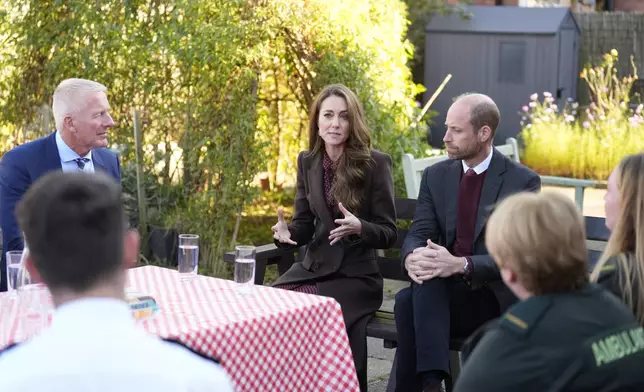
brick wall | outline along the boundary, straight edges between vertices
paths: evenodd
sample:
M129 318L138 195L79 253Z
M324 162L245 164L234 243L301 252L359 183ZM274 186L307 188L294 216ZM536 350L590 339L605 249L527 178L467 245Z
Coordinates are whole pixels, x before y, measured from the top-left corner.
M644 11L644 0L614 0L614 11Z

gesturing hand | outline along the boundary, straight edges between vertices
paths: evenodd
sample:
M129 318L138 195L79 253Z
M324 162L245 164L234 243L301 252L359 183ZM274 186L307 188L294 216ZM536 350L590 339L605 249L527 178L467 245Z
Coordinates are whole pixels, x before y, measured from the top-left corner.
M278 221L276 225L272 226L273 237L281 243L284 243L294 245L298 244L291 239L291 234L289 230L286 222L283 215L283 210L280 206L277 211Z
M342 203L339 203L339 210L344 214L344 219L337 219L333 222L339 225L341 225L330 231L329 240L332 246L343 238L349 235L356 234L360 234L362 230L362 226L361 222L357 217L343 207Z

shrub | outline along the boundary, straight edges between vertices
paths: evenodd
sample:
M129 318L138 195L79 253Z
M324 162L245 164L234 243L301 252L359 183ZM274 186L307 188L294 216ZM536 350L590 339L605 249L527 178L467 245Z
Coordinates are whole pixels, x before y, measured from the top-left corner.
M258 193L252 183L258 173L269 171L279 185L295 175L295 155L307 145L306 116L314 95L328 83L343 83L355 90L363 102L374 137L374 146L393 155L397 194L405 194L400 163L403 152L421 152L427 126L413 123L418 111L414 97L422 88L412 83L406 63L414 51L404 37L407 29L406 8L401 0L366 1L362 0L196 0L103 2L43 0L0 0L0 132L0 152L51 131L53 122L47 109L56 85L66 77L83 77L105 83L113 114L118 124L111 132L111 141L122 157L129 210L136 217L138 205L133 201L134 167L133 111L141 111L144 149L142 160L148 202L155 207L153 223L201 234L203 271L221 272L221 255L236 242L242 211Z

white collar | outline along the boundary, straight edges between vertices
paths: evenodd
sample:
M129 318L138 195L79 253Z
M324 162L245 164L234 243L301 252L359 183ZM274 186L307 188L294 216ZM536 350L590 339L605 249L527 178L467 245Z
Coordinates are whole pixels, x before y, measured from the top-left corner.
M67 325L75 323L79 320L91 321L93 323L134 323L133 315L127 303L122 300L114 298L83 298L63 304L57 308L52 319L52 326L59 325Z
M484 172L488 169L491 162L494 151L494 148L492 147L490 152L488 156L479 164L473 168L472 168L475 172L478 175ZM463 159L462 161L463 170L464 174L470 167L469 168Z
M76 159L81 158L87 158L92 161L92 153L91 149L86 156L82 157L77 153L70 148L65 142L60 134L60 132L56 131L55 139L60 158L62 162L70 162Z

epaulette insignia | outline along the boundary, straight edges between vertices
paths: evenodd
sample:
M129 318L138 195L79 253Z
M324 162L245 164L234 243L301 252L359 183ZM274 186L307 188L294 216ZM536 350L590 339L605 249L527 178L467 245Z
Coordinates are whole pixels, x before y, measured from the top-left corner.
M202 358L213 362L217 364L221 364L220 363L217 359L195 350L189 347L182 342L176 339L168 338L162 338L163 341L179 345L186 349L192 353Z
M504 316L506 318L505 319L514 324L518 327L522 329L526 329L528 326L525 321L522 320L512 314L508 313Z
M551 305L552 301L550 297L541 297L532 297L511 307L501 318L500 326L504 329L512 332L518 335L527 335L533 328Z
M602 267L600 270L602 272L611 271L616 269L616 265L614 264L607 264L603 266Z

